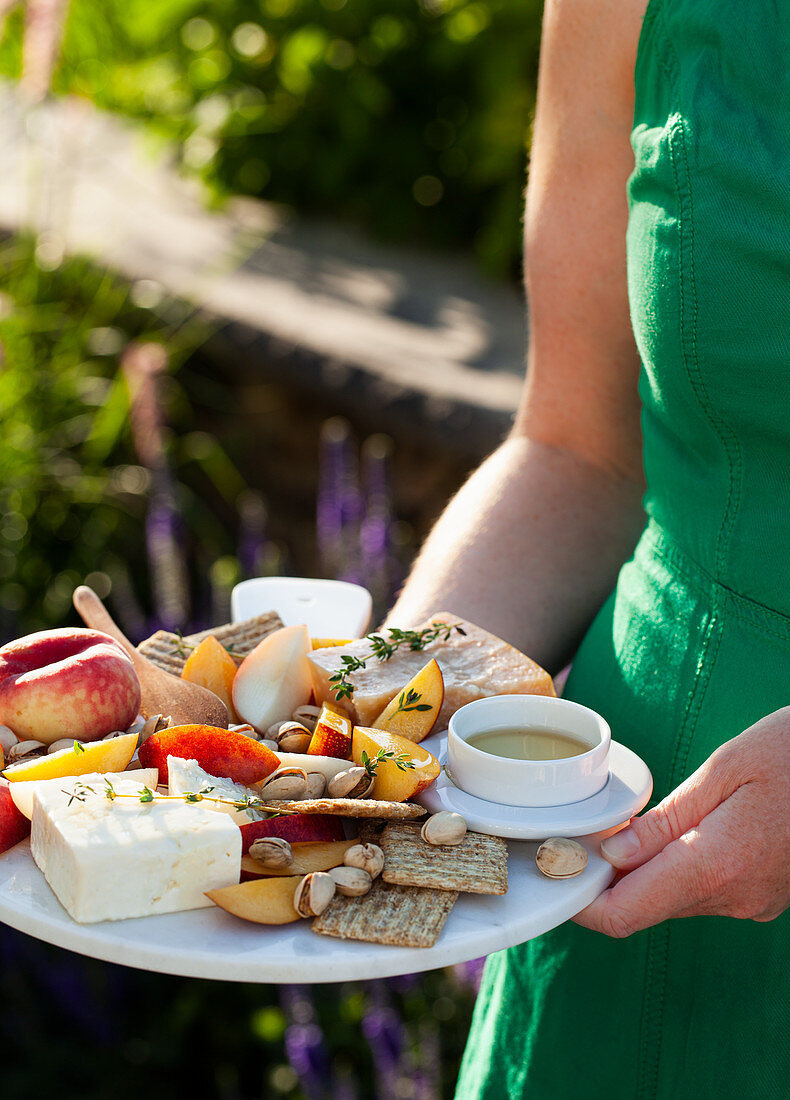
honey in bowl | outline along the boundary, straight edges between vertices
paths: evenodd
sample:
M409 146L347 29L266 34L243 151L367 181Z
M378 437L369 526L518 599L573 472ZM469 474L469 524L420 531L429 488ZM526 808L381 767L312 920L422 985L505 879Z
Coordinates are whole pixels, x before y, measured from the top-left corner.
M486 730L472 734L466 738L467 744L479 750L495 756L511 759L536 761L547 760L560 760L580 755L590 750L593 746L580 738L562 731L541 727L504 727Z

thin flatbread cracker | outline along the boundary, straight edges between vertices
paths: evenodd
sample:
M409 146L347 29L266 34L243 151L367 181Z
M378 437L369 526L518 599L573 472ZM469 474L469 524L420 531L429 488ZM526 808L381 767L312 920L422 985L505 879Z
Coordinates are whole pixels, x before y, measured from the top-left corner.
M239 623L232 623L201 631L181 638L173 633L161 630L139 644L137 650L163 670L180 677L190 650L184 651L184 643L192 648L212 634L225 648L233 651L232 655L237 664L265 637L284 625L276 612L268 612Z
M383 831L378 842L384 854L385 862L382 878L389 883L479 894L504 895L508 890L507 849L505 841L501 838L468 831L461 842L455 845L433 846L422 840L419 827L401 822L390 822Z
M421 889L390 884L377 877L368 894L358 897L336 896L325 911L313 921L312 930L322 935L397 946L429 948L434 945L457 898L457 893L446 890Z
M426 810L418 804L383 801L368 799L333 798L289 800L267 800L265 808L275 810L308 814L329 814L353 818L373 818L395 820L405 820L425 816Z

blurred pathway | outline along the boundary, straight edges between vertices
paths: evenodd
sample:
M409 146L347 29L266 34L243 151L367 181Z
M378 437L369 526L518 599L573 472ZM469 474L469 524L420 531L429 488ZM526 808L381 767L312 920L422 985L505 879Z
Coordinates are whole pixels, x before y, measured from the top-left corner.
M60 252L86 252L133 280L153 280L168 292L195 302L217 317L221 333L214 348L238 370L288 380L313 391L328 388L347 397L348 404L377 409L384 424L409 421L419 431L429 430L468 453L482 453L494 446L508 426L519 396L524 344L524 312L520 295L514 289L486 280L468 260L380 246L341 226L309 222L269 203L237 198L220 211L204 208L196 185L178 176L168 150L136 126L75 99L52 99L25 113L11 85L0 85L0 137L4 167L0 177L0 230L36 229L54 263Z

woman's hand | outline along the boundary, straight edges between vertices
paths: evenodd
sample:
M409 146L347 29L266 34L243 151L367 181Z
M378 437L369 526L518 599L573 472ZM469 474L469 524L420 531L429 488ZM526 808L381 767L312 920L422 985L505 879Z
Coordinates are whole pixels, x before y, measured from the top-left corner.
M660 804L602 843L602 853L619 872L617 882L574 918L581 925L614 937L624 937L674 916L721 915L764 921L773 920L790 905L790 706L768 716L717 749L705 763Z

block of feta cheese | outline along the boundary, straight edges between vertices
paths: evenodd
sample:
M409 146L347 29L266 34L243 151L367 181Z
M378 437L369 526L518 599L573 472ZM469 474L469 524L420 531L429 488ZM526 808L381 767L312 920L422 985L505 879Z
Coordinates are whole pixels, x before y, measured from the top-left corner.
M192 909L210 905L204 891L238 883L240 877L241 831L227 815L218 813L198 803L156 801L141 803L137 797L108 800L101 785L95 784L92 794L63 781L62 788L35 791L31 835L31 854L59 901L76 922L88 923ZM118 794L139 794L143 786L130 779L112 784ZM74 788L84 795L84 799L70 797Z
M449 612L438 612L417 629L423 629L435 622L460 625L465 633L453 632L447 641L438 640L415 652L402 645L388 661L382 661L372 656L370 643L364 638L345 646L314 650L308 657L313 675L315 695L319 703L333 698L329 677L341 668L343 655L367 658L366 667L349 674L355 690L351 701L344 699L340 703L358 725L371 725L387 704L431 658L435 658L442 671L445 689L444 701L434 731L444 730L453 712L472 700L502 694L524 694L555 695L552 679L544 669L505 641Z
M10 794L17 807L28 819L32 819L34 795L35 790L61 789L71 781L67 778L61 777L47 780L18 781L10 784ZM113 784L133 778L135 783L141 786L145 785L154 791L158 782L158 772L156 768L149 769L137 769L132 773L94 773L79 775L79 782L88 785L98 784L98 788L103 787L105 778Z
M208 808L227 813L238 826L266 817L265 811L247 810L239 810L227 803L241 801L248 796L259 796L259 792L228 779L213 776L207 772L194 760L168 756L167 760L168 774L168 794L181 795L188 793L198 793L207 788L212 787L210 794L204 797L202 804Z

